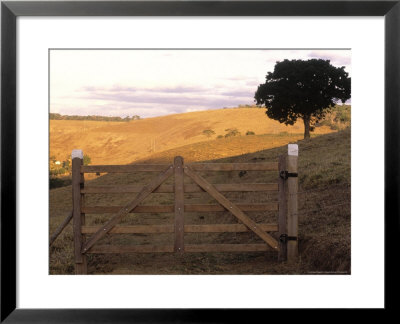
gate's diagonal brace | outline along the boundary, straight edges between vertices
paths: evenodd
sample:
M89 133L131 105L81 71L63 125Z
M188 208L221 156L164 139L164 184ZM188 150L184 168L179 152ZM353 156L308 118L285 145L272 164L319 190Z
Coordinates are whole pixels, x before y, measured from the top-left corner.
M224 196L219 192L217 191L215 187L199 175L194 172L189 166L185 166L184 171L187 175L214 198L224 207L229 211L245 225L253 232L274 249L279 252L279 246L278 241L268 234L263 231L258 225L245 214L233 203Z
M49 246L51 246L64 229L69 223L72 220L73 216L73 211L72 209L64 220L59 226L50 238L49 242Z
M103 226L93 235L90 238L82 248L81 253L86 253L94 244L108 233L121 219L123 217L129 213L137 206L151 193L155 190L166 180L173 174L174 170L173 166L171 165L157 176L138 193L134 200L133 200L127 204L114 216Z

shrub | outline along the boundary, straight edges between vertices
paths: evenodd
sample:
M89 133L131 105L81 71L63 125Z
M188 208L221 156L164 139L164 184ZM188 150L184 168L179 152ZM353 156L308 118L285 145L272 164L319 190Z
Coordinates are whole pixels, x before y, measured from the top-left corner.
M346 106L338 110L335 119L336 122L339 121L343 123L347 123L350 122L351 118L350 114L350 110L345 108L347 107Z
M89 165L91 163L91 159L88 155L84 155L83 158L83 164L85 165Z
M246 134L247 135L255 135L255 132L251 131L247 131Z
M242 134L236 129L238 128L231 128L224 130L228 133L224 135L226 136L224 137L239 136Z
M214 131L210 129L205 129L207 130L203 130L202 134L208 137L208 138L215 134L215 133Z

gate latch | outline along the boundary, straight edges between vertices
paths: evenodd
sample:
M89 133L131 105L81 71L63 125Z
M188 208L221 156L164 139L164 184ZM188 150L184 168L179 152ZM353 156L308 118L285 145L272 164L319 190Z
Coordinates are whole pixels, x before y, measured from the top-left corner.
M280 235L279 239L282 243L286 243L288 241L297 241L297 237L295 236L288 236L287 234L283 234L281 235Z
M298 173L291 173L287 171L280 171L280 177L285 180L286 180L290 177L298 177Z

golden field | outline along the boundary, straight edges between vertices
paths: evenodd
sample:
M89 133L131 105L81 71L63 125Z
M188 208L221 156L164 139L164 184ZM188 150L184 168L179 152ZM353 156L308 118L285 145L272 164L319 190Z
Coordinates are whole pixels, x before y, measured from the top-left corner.
M82 149L84 153L91 157L91 164L126 164L156 155L168 150L175 150L180 147L197 143L215 142L217 136L226 134L226 129L237 129L243 137L247 131L252 131L257 135L268 134L272 138L259 139L251 139L252 136L246 136L246 141L252 141L251 146L245 143L240 147L233 148L222 144L230 138L221 139L216 148L217 155L209 158L223 157L254 152L260 150L280 146L292 140L302 139L304 128L303 121L299 120L294 126L287 126L268 118L265 113L265 109L247 108L224 109L185 113L125 122L83 121L71 120L50 120L50 156L54 156L61 161L69 157L73 149ZM315 129L314 135L326 134L334 131L329 126L322 126ZM201 133L208 128L216 133L209 137Z

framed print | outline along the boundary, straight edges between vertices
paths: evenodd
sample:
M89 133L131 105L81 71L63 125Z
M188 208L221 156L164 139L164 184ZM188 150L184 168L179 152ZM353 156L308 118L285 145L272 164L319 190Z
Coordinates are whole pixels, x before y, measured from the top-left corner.
M399 282L390 264L397 251L398 219L400 3L396 1L48 1L3 1L1 7L1 187L1 322L41 322L234 322L238 315L259 316L274 308L361 308L392 309L395 301L390 297ZM316 90L299 79L302 70L320 85L327 80L322 89ZM293 86L282 74L297 72ZM267 115L276 125L267 131ZM210 176L211 171L225 171L223 175ZM264 175L270 171L275 172L271 179Z

